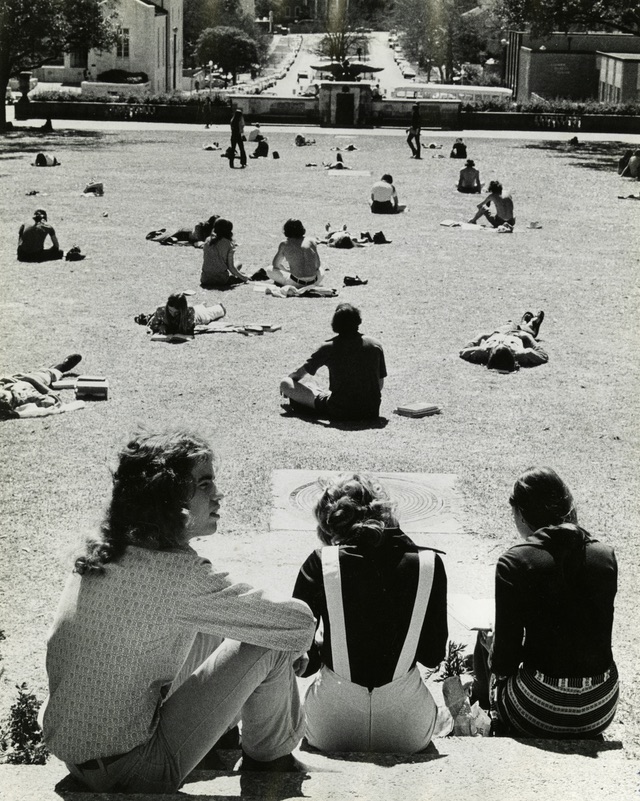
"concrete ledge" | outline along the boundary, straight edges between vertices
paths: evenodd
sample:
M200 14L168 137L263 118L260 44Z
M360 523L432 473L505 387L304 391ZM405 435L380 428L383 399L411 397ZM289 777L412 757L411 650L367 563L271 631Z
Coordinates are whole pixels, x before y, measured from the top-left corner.
M638 786L638 765L626 757L621 742L556 741L467 738L446 738L435 740L426 753L411 757L353 753L328 756L308 751L295 754L309 769L307 774L272 774L268 776L234 773L233 766L240 753L236 751L219 752L228 771L195 772L179 793L161 796L169 801L192 798L198 801L230 801L241 798L247 801L271 801L302 797L316 801L510 801L622 801L636 797ZM4 801L121 801L128 796L85 792L68 774L64 765L53 758L47 766L0 765L0 798ZM158 801L158 795L135 795L142 801Z

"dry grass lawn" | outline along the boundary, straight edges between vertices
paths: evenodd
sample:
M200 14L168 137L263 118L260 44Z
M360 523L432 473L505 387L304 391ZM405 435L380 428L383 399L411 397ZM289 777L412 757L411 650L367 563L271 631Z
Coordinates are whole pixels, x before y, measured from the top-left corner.
M1 337L0 369L3 374L54 362L73 350L83 353L82 372L108 376L112 397L73 414L39 420L2 422L0 599L4 632L0 712L7 712L16 682L26 680L41 698L45 691L45 636L75 544L98 523L109 489L108 465L115 449L135 426L187 425L214 441L225 499L220 537L263 532L269 523L269 473L282 467L457 473L466 502L468 530L496 542L496 554L515 540L507 499L514 477L530 464L552 464L573 488L583 526L616 548L621 570L613 648L622 676L622 699L610 736L623 740L630 754L640 749L638 674L640 639L637 622L639 455L638 265L640 250L639 204L615 198L637 187L619 180L613 165L624 144L588 145L574 152L547 142L472 140L468 146L485 182L497 177L513 190L518 226L512 236L440 228L442 218L469 219L478 199L457 194L454 186L461 163L444 158L450 142L413 162L401 137L359 135L351 139L318 131L316 147L294 148L292 132L269 135L281 159L250 161L248 170L229 170L226 161L200 147L217 136L205 131L31 136L14 132L0 147ZM279 406L278 379L294 368L328 335L334 299L272 299L244 286L222 294L199 289L200 252L191 248L163 247L144 240L149 229L186 225L215 212L234 221L239 258L251 272L270 261L287 217L300 217L310 233L322 234L325 222L348 223L351 232L383 230L392 244L351 251L321 250L328 285L341 287L344 274L359 274L369 285L340 289L340 298L362 308L364 331L383 340L389 373L381 407L387 424L378 428L331 427L287 416ZM173 289L197 289L195 301L225 302L230 322L281 322L282 331L264 336L210 335L180 347L149 342L133 315L153 310ZM541 339L550 356L549 364L505 377L459 360L458 349L477 333L541 307L546 313ZM79 263L18 264L13 256L17 229L39 207L45 207L64 247L79 244L88 257ZM409 211L397 217L372 217L366 205L371 182L389 170ZM359 151L345 154L345 163L372 176L327 173L303 165L332 157L330 147L356 141ZM422 399L440 404L442 415L413 421L392 414L397 403ZM39 150L55 153L63 165L52 170L29 166ZM90 178L105 182L104 198L83 197L81 191ZM543 230L526 230L531 220L540 221Z

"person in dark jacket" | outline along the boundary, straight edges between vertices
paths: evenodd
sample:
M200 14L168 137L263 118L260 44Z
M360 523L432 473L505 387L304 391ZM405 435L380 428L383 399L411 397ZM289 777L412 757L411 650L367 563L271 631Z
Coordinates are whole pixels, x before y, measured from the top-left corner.
M230 166L233 166L233 160L235 157L236 146L239 150L240 164L242 168L247 167L247 157L244 146L244 118L241 110L236 108L233 114L230 122L231 132L231 141L230 146L233 155L230 158Z
M614 717L618 700L618 675L611 648L614 602L617 589L617 564L613 549L595 539L580 526L571 492L559 475L549 467L531 467L516 480L510 499L515 525L524 541L506 551L497 562L495 589L495 633L484 638L486 645L492 646L488 662L492 675L491 702L493 715L508 733L521 737L552 738L594 738L606 729ZM477 677L483 673L483 648L476 648L474 666Z

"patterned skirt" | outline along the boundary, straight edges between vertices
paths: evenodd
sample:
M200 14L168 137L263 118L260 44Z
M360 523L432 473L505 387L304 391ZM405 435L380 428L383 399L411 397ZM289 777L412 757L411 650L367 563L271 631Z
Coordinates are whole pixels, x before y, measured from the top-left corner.
M587 678L561 678L549 677L540 672L522 666L516 675L498 683L496 689L497 710L500 721L508 727L515 736L549 738L593 738L606 729L613 719L618 701L619 689L617 668L614 662L605 673Z

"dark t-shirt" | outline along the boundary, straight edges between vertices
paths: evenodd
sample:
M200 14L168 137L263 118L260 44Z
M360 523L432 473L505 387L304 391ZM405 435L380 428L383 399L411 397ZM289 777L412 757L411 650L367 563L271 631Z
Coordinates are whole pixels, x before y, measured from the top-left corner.
M386 529L380 546L344 545L340 547L340 561L342 598L352 681L367 687L379 687L391 681L408 631L418 585L420 549L398 529ZM307 558L300 571L292 595L308 604L317 620L323 622L324 634L322 646L314 642L309 652L310 662L305 675L313 674L323 663L333 669L330 626L322 570L321 551L317 550ZM426 667L436 667L444 657L447 638L447 580L441 557L436 552L433 584L414 658Z
M329 386L331 395L327 402L327 409L332 416L345 419L365 419L378 417L381 398L379 381L387 375L383 349L380 342L372 338L357 333L352 335L338 335L327 341L311 355L302 368L308 373L314 375L320 367L325 366L329 369Z

